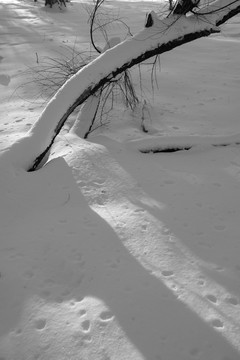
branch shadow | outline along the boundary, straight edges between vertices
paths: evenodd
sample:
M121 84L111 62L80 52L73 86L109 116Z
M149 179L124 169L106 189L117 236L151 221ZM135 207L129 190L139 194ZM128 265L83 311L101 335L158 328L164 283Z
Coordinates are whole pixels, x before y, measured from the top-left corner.
M191 309L178 294L176 286L171 288L171 281L166 273L166 279L144 266L140 259L130 250L121 234L124 223L117 230L91 208L92 191L87 194L92 185L97 188L96 197L103 188L103 174L108 177L108 171L103 167L99 173L97 167L101 168L100 158L104 156L100 147L89 145L88 149L85 142L79 146L75 144L64 148L62 156L66 158L67 163L62 158L52 161L39 171L32 173L20 172L10 168L4 169L5 176L1 177L1 209L5 215L2 230L1 256L2 276L0 280L0 296L5 299L0 308L1 338L0 349L10 330L12 335L11 350L16 359L19 349L25 353L29 349L26 343L32 335L31 346L37 350L43 331L46 336L52 332L64 331L67 346L76 348L79 355L83 350L81 339L85 336L80 330L82 322L77 317L79 307L86 310L87 298L93 298L103 302L111 313L110 320L120 327L121 334L139 354L136 358L152 360L161 359L175 359L182 360L199 358L206 359L239 359L239 352L221 333L217 321L207 323ZM41 306L28 309L27 304L36 296L43 299L45 304L52 305L59 319L59 307L64 309L69 302L73 301L76 307L76 323L80 323L78 329L60 330L58 322L52 323L48 317L38 320ZM94 328L104 323L103 314L99 313L92 322L91 342L98 342ZM58 348L59 337L49 337L50 347ZM101 332L111 337L113 329L106 326ZM104 336L101 340L105 351L111 351ZM90 346L85 345L84 351L89 351L90 358L94 355ZM124 347L115 343L120 340L116 336L114 346L118 346L124 355ZM201 299L208 310L211 306L207 300ZM48 356L47 347L43 356ZM91 171L95 168L97 176ZM146 212L144 205L140 210ZM104 192L100 198L104 201ZM119 178L120 183L126 179ZM132 237L137 229L133 229ZM74 154L69 155L74 148ZM189 290L189 296L194 295ZM79 339L76 345L76 335Z

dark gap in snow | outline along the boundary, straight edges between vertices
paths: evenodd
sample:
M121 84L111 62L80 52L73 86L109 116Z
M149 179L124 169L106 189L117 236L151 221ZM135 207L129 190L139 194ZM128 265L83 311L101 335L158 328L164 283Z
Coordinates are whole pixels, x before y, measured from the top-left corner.
M184 146L182 147L175 147L159 148L144 149L138 150L142 153L171 153L181 151L189 150L193 147L191 146Z
M230 143L225 143L223 144L214 144L211 146L218 147L225 147L231 145Z
M145 154L150 153L170 153L182 151L186 151L191 149L194 145L189 145L187 146L182 146L168 147L162 148L164 147L158 147L145 149L141 149L139 150L140 152ZM236 145L240 145L240 142L232 142L234 143L210 144L210 146L217 147L224 147Z
M214 147L224 147L234 145L240 145L240 142L235 142L233 143L229 143L217 144L213 144Z

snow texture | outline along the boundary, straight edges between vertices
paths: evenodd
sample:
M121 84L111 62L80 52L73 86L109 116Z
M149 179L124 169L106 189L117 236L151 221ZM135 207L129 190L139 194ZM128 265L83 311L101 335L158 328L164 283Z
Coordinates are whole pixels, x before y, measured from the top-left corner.
M44 8L42 3L16 0L3 0L0 5L0 15L3 25L0 71L11 78L8 86L0 85L0 240L0 360L75 360L79 359L110 360L239 360L240 354L240 269L239 224L240 208L239 83L239 38L239 15L223 27L222 33L189 44L161 56L161 71L158 75L159 88L151 101L151 84L148 66L142 69L143 100L149 133L142 133L142 104L133 112L126 110L119 99L111 115L111 122L90 135L89 141L82 140L68 123L57 139L46 165L37 171L29 173L25 170L36 154L47 142L68 101L74 101L74 93L67 91L69 83L45 110L35 104L32 91L26 86L20 98L12 93L22 83L19 74L26 64L32 66L36 60L35 53L52 56L54 50L66 44L76 46L76 32L80 32L78 43L79 49L85 50L88 39L87 18L80 1L72 1L64 12ZM117 0L107 3L138 32L142 28L146 11L159 9L159 2L121 2ZM87 68L81 85L74 77L74 88L80 91L95 78ZM127 49L132 40L111 49L119 65L129 54L117 58L121 49ZM188 147L190 149L171 153L142 153L154 149L163 148ZM109 70L102 54L95 75ZM139 72L133 70L133 79L140 94ZM193 21L184 19L182 24ZM114 26L111 35L116 36Z

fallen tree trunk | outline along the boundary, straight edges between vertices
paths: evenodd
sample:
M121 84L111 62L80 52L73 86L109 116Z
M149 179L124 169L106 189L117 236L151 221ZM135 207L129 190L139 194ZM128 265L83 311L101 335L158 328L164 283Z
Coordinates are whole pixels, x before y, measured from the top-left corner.
M69 115L90 96L97 92L100 88L125 70L154 56L171 50L181 45L197 39L220 31L219 26L235 15L240 12L240 0L231 1L227 0L216 0L215 2L198 10L197 14L192 14L188 16L171 15L163 19L159 19L154 12L148 15L147 27L131 38L108 50L79 71L64 84L50 101L37 121L29 131L26 136L13 146L10 150L14 152L15 161L18 165L28 171L34 171L46 156Z

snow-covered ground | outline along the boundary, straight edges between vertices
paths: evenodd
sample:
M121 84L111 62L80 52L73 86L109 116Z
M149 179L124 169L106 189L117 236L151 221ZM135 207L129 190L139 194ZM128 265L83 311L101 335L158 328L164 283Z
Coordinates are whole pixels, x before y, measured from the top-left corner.
M110 117L111 121L91 134L87 142L66 128L58 137L47 164L38 171L29 173L14 163L14 150L10 147L16 140L22 138L39 117L42 107L35 102L36 84L19 88L27 80L20 76L27 66L36 66L37 59L66 52L66 46L76 46L83 51L90 48L89 41L86 2L72 1L64 11L45 8L40 0L36 3L30 0L2 0L0 6L0 151L0 360L239 360L240 356L240 139L240 48L239 15L222 27L222 33L183 46L160 56L161 69L153 97L151 90L151 67L142 66L142 96L139 87L138 70L133 71L139 95L146 104L133 113L118 102ZM160 11L159 1L117 1L107 2L108 9L116 12L130 25L133 33L143 28L146 12L150 10ZM191 149L166 153L143 153L152 149L164 149L168 146ZM143 133L141 128L143 112L148 133ZM113 27L114 36L118 29Z

